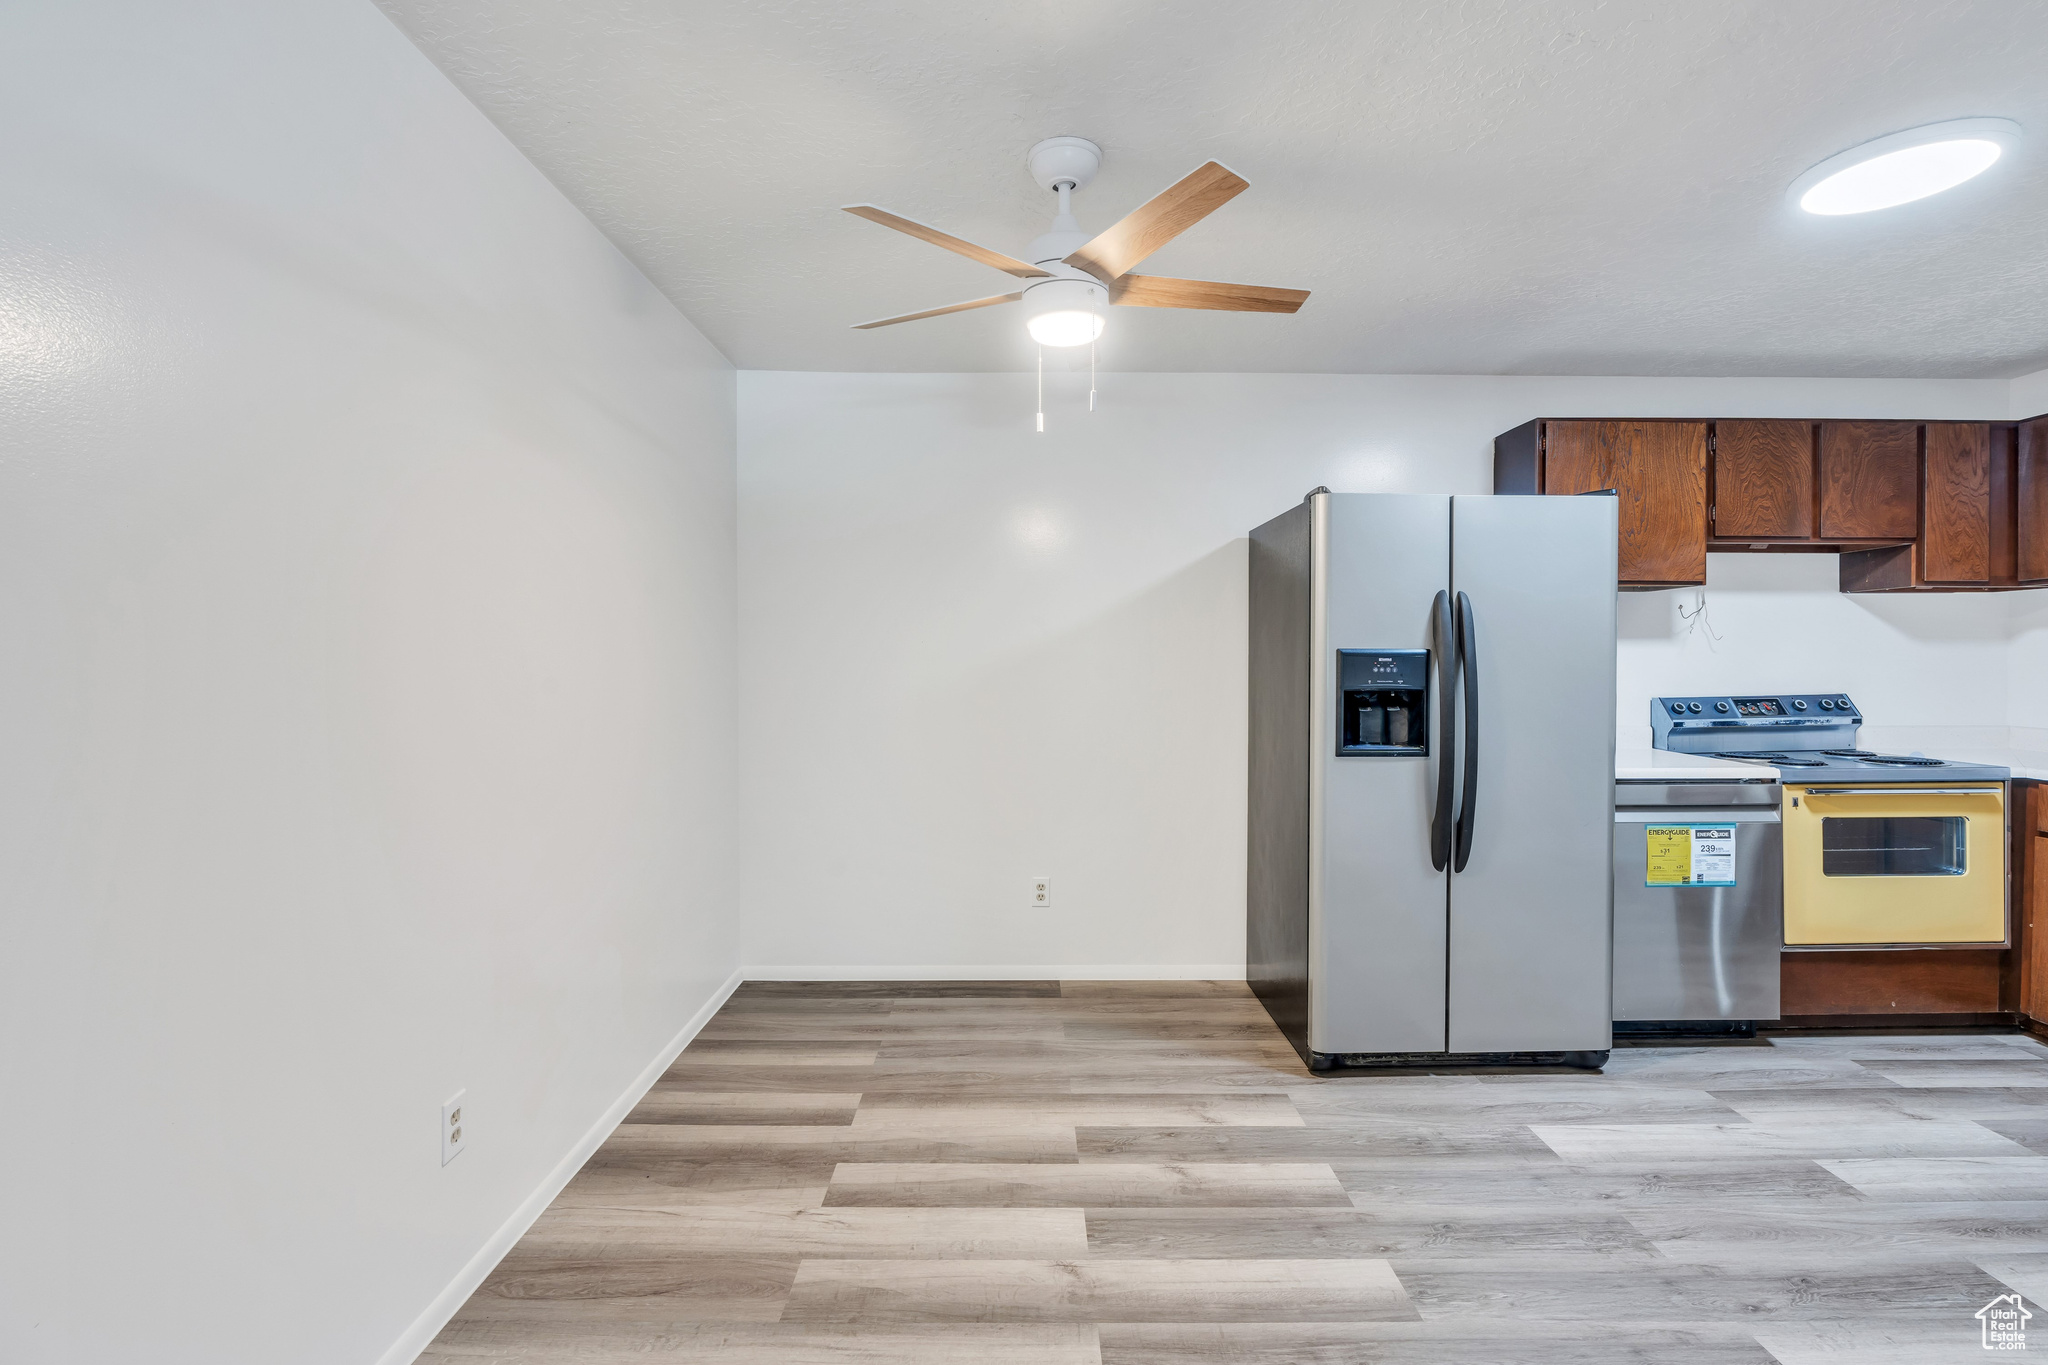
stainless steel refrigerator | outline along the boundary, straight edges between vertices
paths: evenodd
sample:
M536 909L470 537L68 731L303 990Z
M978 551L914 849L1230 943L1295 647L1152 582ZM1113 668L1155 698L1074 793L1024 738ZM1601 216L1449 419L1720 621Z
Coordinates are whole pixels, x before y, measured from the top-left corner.
M1617 507L1614 496L1462 496L1335 494L1322 489L1252 533L1250 559L1250 802L1248 979L1310 1067L1520 1061L1601 1066L1610 1047Z

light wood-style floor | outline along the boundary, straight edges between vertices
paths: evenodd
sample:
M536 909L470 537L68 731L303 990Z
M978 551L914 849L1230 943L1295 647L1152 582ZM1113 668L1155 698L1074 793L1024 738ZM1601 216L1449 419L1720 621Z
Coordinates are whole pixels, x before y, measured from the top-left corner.
M1985 1358L1974 1312L2002 1293L2048 1296L2048 1048L2021 1035L1780 1037L1751 1044L1617 1049L1606 1074L1509 1072L1316 1078L1305 1071L1241 983L899 983L750 983L720 1012L421 1358L442 1365L685 1361L740 1365L1213 1365L1217 1362L1437 1365L1633 1362L1654 1365L1928 1365Z

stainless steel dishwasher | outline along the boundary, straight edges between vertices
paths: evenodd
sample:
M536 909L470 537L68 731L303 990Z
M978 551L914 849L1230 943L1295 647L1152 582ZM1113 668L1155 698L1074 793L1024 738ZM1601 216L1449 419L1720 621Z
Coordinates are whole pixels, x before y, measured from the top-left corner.
M1617 781L1615 790L1614 963L1613 997L1616 1035L1752 1034L1757 1022L1777 1019L1780 1011L1779 961L1783 938L1781 787L1775 780Z

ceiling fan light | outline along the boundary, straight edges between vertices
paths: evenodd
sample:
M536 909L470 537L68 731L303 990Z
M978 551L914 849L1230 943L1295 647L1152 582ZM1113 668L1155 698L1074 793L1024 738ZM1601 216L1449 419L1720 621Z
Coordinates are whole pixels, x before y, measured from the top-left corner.
M1072 347L1092 342L1101 335L1105 319L1098 313L1088 311L1062 310L1037 314L1028 319L1027 328L1032 338L1041 345L1055 347Z
M1822 216L1844 216L1880 210L1920 200L1957 186L1989 169L2021 132L2018 125L2004 119L1972 118L1931 125L1880 138L1827 159L1793 182L1792 198L1803 211Z
M1023 300L1028 333L1042 346L1069 347L1092 343L1103 331L1103 314L1108 305L1107 292L1100 282L1055 262L1048 268L1065 273L1026 289Z

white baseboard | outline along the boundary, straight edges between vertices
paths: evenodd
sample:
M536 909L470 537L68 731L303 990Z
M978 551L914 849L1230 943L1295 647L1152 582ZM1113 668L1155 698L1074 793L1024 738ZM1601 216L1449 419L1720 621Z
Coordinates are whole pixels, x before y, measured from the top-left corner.
M748 981L996 981L1041 980L1113 981L1120 980L1245 980L1246 966L1240 962L1216 964L1004 965L920 966L838 965L753 966L743 970Z
M411 1365L679 1054L745 980L819 981L1212 980L1243 981L1246 967L1243 963L1074 965L864 966L813 965L748 967L732 974L553 1168L538 1188L524 1201L379 1360L378 1365Z
M411 1365L647 1091L739 986L746 974L736 970L579 1140L550 1173L379 1360L379 1365Z

